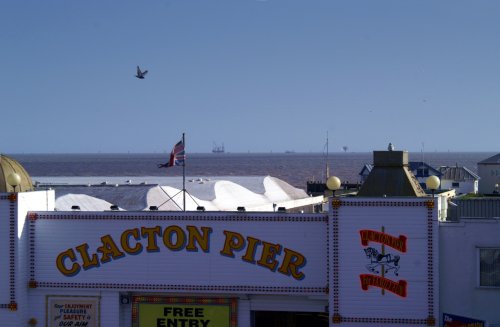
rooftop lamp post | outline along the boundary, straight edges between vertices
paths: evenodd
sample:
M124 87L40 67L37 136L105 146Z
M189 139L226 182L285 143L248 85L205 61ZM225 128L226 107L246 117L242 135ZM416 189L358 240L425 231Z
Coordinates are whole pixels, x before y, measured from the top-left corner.
M14 191L14 194L16 191L16 187L21 184L21 179L20 175L14 172L7 176L7 183L13 187Z
M437 190L440 184L440 179L436 176L429 176L426 181L426 187L432 191L432 197L434 197L434 193L436 189Z
M338 177L334 176L330 176L332 177L329 177L326 183L327 188L332 191L333 194L331 195L335 196L335 191L341 188L341 181Z

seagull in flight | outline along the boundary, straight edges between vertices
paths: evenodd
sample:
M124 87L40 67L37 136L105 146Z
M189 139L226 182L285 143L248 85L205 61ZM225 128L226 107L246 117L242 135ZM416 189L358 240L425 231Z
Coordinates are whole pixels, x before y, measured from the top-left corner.
M145 76L148 72L148 70L142 71L141 70L139 66L137 66L137 75L134 76L140 79L144 79Z

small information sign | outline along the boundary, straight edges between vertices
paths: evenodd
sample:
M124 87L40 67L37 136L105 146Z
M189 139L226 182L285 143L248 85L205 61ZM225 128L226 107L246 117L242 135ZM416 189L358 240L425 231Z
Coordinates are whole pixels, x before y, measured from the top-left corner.
M49 295L46 300L47 306L47 327L99 327L100 301L99 297L83 296L53 296Z
M485 321L475 319L471 318L454 315L445 313L443 313L443 327L487 327L487 325Z

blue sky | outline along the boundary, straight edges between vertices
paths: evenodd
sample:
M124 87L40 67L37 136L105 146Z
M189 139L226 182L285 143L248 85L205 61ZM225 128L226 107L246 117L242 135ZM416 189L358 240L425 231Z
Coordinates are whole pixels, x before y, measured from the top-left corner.
M0 102L3 138L0 142L0 153L128 152L169 152L185 131L188 152L210 152L213 142L224 143L228 152L322 152L327 132L331 151L340 151L345 144L352 151L384 150L390 141L399 149L416 151L499 151L500 109L500 0L484 0L377 0L251 0L33 1L0 1L0 58L4 71L0 78ZM134 77L136 64L150 71L143 81Z

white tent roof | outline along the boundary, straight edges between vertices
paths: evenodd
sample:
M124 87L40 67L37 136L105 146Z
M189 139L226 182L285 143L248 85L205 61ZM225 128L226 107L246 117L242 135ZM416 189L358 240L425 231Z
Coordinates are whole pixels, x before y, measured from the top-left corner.
M182 210L183 204L182 179L180 185L178 178L170 180L159 179L159 184L144 183L132 184L129 180L124 184L115 183L119 179L123 181L123 177L105 178L106 183L93 179L89 181L72 178L65 179L57 178L44 178L40 185L49 185L56 189L56 210L70 210L73 205L79 205L81 210L92 211L110 210L110 206L114 204L125 210L147 210L152 206L156 206L160 210L171 211ZM320 197L309 197L304 190L293 187L282 180L270 176L260 177L242 177L220 178L203 178L189 179L186 183L186 211L196 210L198 206L202 206L208 211L234 211L239 207L244 207L248 211L272 211L279 207L292 208L321 203L324 198Z

